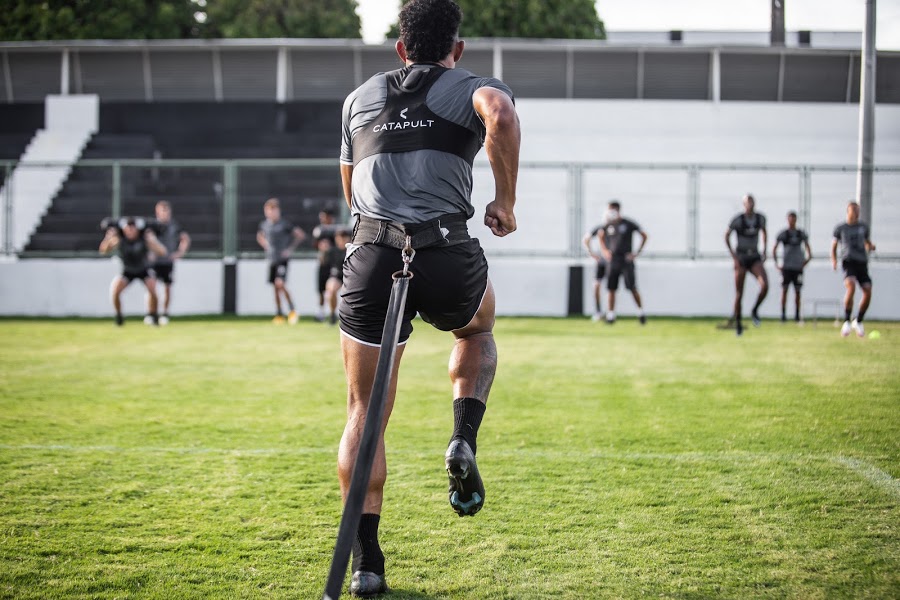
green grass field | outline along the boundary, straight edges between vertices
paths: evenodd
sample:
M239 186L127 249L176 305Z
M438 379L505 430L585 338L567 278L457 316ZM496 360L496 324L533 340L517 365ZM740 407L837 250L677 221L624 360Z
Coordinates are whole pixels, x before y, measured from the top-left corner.
M830 323L800 328L768 321L739 339L710 321L652 320L644 329L626 319L611 327L578 319L500 319L496 331L501 363L479 438L479 465L488 491L485 507L475 518L459 519L447 504L443 454L453 424L446 366L452 339L419 321L401 368L399 396L387 435L389 472L381 535L392 599L673 598L898 598L900 589L900 324L868 323L881 339L841 339ZM311 321L279 327L260 320L176 320L166 328L151 329L134 320L118 331L110 321L0 320L0 598L321 598L341 511L336 475L336 452L346 412L337 330Z

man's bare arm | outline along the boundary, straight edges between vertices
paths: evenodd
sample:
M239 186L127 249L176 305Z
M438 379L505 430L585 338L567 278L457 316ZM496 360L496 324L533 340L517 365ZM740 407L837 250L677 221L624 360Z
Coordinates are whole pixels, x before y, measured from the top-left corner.
M473 105L486 127L485 149L490 162L495 182L495 199L487 205L485 213L485 223L496 236L502 237L516 230L517 226L514 211L521 139L520 123L512 99L505 93L493 87L481 87L473 95Z
M342 182L343 191L348 208L352 208L351 204L352 198L352 179L353 165L341 164L340 167L340 171Z
M158 257L165 257L168 253L166 248L158 240L154 233L148 230L144 233L144 238L151 251Z
M811 247L808 240L804 240L807 256L804 262L804 267L812 260L813 256L812 252Z
M830 256L833 270L836 270L837 266L837 252L838 240L833 238L831 247Z
M264 251L268 251L268 243L264 234L259 230L256 237L258 244L262 247Z
M106 254L115 250L118 246L120 241L118 235L114 229L109 229L106 234L99 247L99 252Z
M191 243L191 239L188 233L183 231L180 235L179 244L177 251L173 254L172 259L180 259L186 254L190 247Z

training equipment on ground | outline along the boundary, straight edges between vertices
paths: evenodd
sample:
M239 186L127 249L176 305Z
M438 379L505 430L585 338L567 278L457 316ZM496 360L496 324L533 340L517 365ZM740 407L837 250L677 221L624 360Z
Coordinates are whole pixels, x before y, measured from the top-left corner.
M407 271L413 254L407 237L408 255L404 249L404 270L393 274L393 282L382 337L378 361L364 427L341 521L323 600L337 600L341 592L353 541L357 533L379 438L386 400L389 388L400 330L401 321L405 306L409 282L413 275Z
M880 336L880 332L876 330L872 330L869 334L869 339L878 339L882 336Z

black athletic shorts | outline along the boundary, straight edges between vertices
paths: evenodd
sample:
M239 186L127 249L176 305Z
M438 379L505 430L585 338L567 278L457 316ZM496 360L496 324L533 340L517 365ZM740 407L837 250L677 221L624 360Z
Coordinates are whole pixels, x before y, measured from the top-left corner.
M268 281L270 284L274 284L275 280L280 278L285 282L287 278L288 262L286 259L278 262L269 264L269 268Z
M151 271L154 275L156 279L166 284L173 284L173 276L174 264L169 263L167 264L157 264L152 267Z
M407 342L413 328L411 321L417 313L427 322L440 330L449 331L464 327L472 320L479 308L487 288L488 266L477 238L448 247L436 247L417 250L410 267L413 276L409 283L407 302L401 324L399 343ZM340 305L340 325L343 333L353 339L368 345L380 346L392 284L392 274L403 267L400 250L370 243L353 248L344 262L342 301Z
M607 278L607 290L614 291L618 290L619 277L624 275L624 284L626 289L630 291L634 291L636 287L636 283L635 266L633 261L622 260L614 260L610 263Z
M761 257L759 253L754 251L755 252L744 253L737 254L739 265L749 271L756 263L761 263Z
M787 289L792 283L797 290L803 286L803 270L798 270L782 269L782 286Z
M604 261L597 261L596 267L595 278L597 280L602 280L606 274L607 267L607 263Z
M137 279L143 280L153 276L149 269L146 268L139 271L123 271L121 276L129 283Z
M868 270L867 263L844 260L842 264L845 275L845 278L855 278L858 283L862 286L872 283Z
M331 267L320 260L318 267L318 289L319 293L323 293L325 291L327 282L331 274Z

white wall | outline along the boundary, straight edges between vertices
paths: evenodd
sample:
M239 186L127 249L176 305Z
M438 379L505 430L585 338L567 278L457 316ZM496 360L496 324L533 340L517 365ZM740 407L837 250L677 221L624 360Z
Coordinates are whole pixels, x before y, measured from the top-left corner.
M113 316L108 290L110 282L120 269L116 259L34 260L0 262L0 315L57 316ZM674 261L649 259L638 262L638 284L649 315L708 316L729 314L733 300L733 270L729 261ZM490 266L489 275L496 289L498 315L566 316L568 304L568 281L570 261L563 259L538 259L495 257L488 256ZM171 315L221 313L223 286L223 264L214 260L183 260L176 265ZM275 311L271 288L267 281L267 266L264 260L239 261L237 272L237 306L240 315L270 315ZM870 266L875 290L868 318L900 320L900 264L876 264ZM301 315L314 315L317 306L316 263L313 259L291 260L288 284ZM816 261L807 269L804 298L839 299L842 293L841 275L833 272L825 261ZM769 264L770 291L760 314L773 318L779 314L780 277ZM132 283L122 297L126 315L144 314L144 290L140 283ZM585 260L583 299L586 315L593 310L592 288L594 269L593 261ZM624 289L620 289L617 310L622 315L634 314L633 301ZM748 279L745 290L745 312L752 306L758 289L753 279Z
M558 100L524 99L516 101L523 131L521 161L716 163L807 164L856 165L859 107L852 104L676 101ZM876 135L875 164L900 165L900 105L876 105L875 118Z

